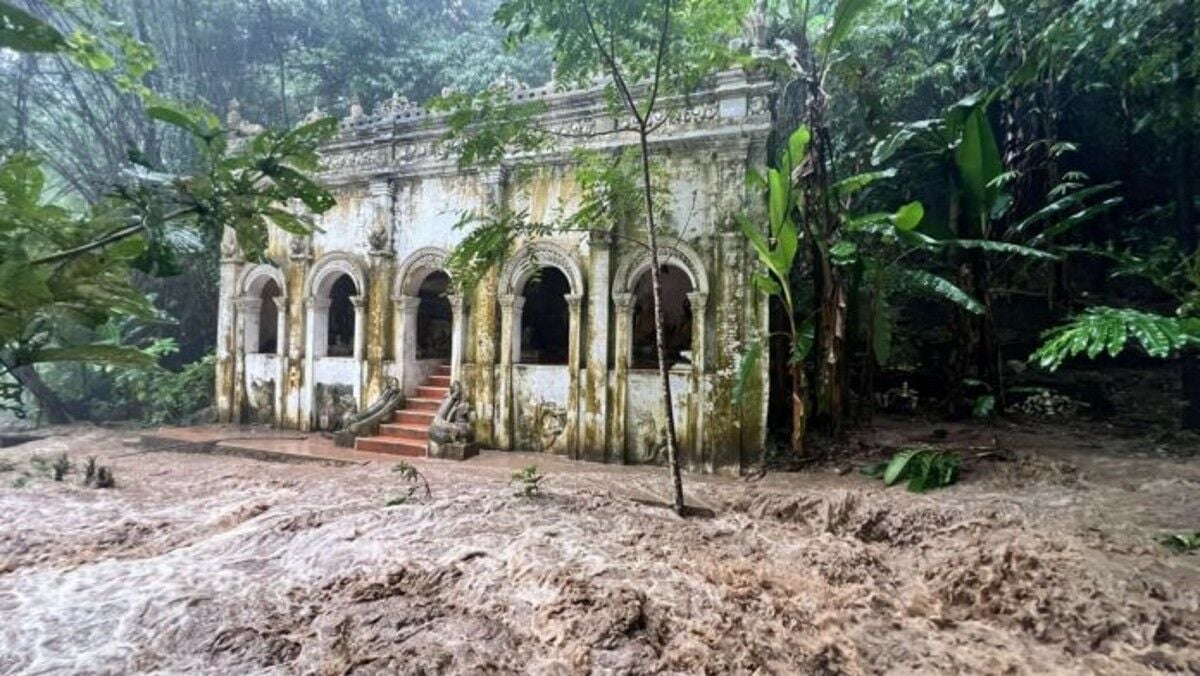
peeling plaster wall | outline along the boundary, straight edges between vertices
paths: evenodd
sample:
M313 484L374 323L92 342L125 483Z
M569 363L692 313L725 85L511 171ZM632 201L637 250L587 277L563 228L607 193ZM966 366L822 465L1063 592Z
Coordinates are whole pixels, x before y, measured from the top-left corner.
M345 120L340 135L323 150L324 177L338 204L316 221L320 230L309 237L295 237L272 228L267 255L285 282L285 355L248 355L238 336L246 319L239 316L239 279L248 266L229 237L222 244L217 400L222 420L261 418L267 384L272 388L270 417L282 426L307 429L329 425L348 409L369 406L389 376L400 377L409 394L438 363L414 358L407 348L414 334L405 324L412 292L397 275L416 259L427 265L431 251L449 252L467 233L453 228L463 213L501 206L528 213L533 221L549 222L578 208L579 194L571 152L577 146L615 150L636 140L626 135L605 135L579 142L578 134L612 127L601 89L565 93L546 88L516 91L514 98L545 101L544 125L571 132L557 146L520 162L532 172L510 171L511 163L487 170L457 168L454 148L443 142L439 119L410 104L384 105L371 114ZM752 373L741 404L732 403L738 355L767 328L767 301L751 284L754 261L731 216L741 210L761 217L761 206L744 189L746 171L763 167L769 130L768 83L733 71L715 75L711 87L667 110L652 143L654 155L669 179L671 192L666 244L682 243L696 260L685 263L703 279L703 291L693 284L693 343L698 362L670 374L676 424L686 465L703 471L735 471L758 458L765 439L767 363ZM487 446L559 453L582 459L613 462L661 462L662 420L657 373L628 368L628 289L633 280L619 278L645 250L624 240L586 233L561 233L550 238L573 272L570 367L510 364L513 292L498 268L456 303L455 350L451 367L469 395L478 440ZM365 280L357 305L360 332L354 359L313 356L321 337L310 324L320 301L307 286L314 268L339 255ZM622 235L644 239L643 223L631 223ZM541 242L519 242L512 253L513 258Z
M515 405L514 410L515 439L518 448L529 450L564 454L568 453L566 432L567 418L569 373L567 366L545 365L515 365L513 371Z

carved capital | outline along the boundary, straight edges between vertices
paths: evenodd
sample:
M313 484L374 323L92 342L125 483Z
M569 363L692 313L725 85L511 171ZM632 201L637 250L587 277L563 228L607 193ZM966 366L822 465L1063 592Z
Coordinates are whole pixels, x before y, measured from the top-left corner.
M568 305L569 311L573 314L577 314L581 308L583 297L581 294L565 294L564 298Z
M707 304L708 294L704 292L692 292L685 294L691 306L693 315L697 315L701 314L705 311Z
M415 314L419 308L420 298L415 296L400 295L393 298L396 309L405 314Z
M367 298L364 296L351 296L350 299L351 302L356 311L362 310L366 308Z
M311 238L306 236L293 236L289 245L289 257L294 261L310 261L313 259Z
M615 308L618 312L627 314L632 312L634 301L633 294L629 293L613 293L612 296Z
M256 313L260 311L263 303L262 299L258 298L243 296L236 299L235 304L239 311L245 313Z
M519 312L523 309L525 301L525 297L513 294L502 294L498 301L502 312L510 313Z
M452 311L454 317L461 317L465 307L465 297L459 294L451 294L446 297L450 304Z
M304 300L305 309L316 310L328 310L331 304L331 299L326 297L309 297Z

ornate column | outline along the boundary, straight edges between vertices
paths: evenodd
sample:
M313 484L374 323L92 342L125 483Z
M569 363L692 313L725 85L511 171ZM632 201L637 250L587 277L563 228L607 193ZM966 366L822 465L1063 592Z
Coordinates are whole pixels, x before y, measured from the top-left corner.
M284 408L285 400L284 396L285 382L287 378L287 353L288 347L287 324L287 300L286 296L281 295L276 297L276 336L274 405L275 423L282 426L286 419Z
M502 450L512 450L514 441L513 434L513 393L512 372L514 362L519 361L521 313L525 301L524 297L511 294L504 294L499 301L501 313L500 328L500 352L499 395L497 405L497 414L496 445Z
M305 298L304 302L305 308L305 343L308 349L304 357L304 386L301 399L300 414L301 428L306 431L313 429L315 412L315 381L314 374L316 357L326 354L328 337L326 332L317 330L317 326L327 326L330 298Z
M614 462L625 463L625 429L627 417L627 380L632 342L632 315L634 302L633 295L629 293L614 293L612 297L614 308L614 365L615 371L610 412L610 427L608 460Z
M235 421L242 421L245 416L248 398L247 389L247 353L258 353L258 343L260 339L262 298L241 296L235 300L235 371L233 416Z
M588 298L586 332L586 343L583 351L586 361L580 408L582 432L579 447L579 458L601 462L607 460L608 375L611 244L610 239L606 234L590 233L588 239L589 264L588 269Z
M569 310L568 341L568 389L566 433L567 455L572 458L579 458L578 444L580 435L580 422L579 397L582 348L581 344L583 335L582 326L582 294L568 294L564 296Z
M366 336L365 329L367 302L367 297L360 295L349 297L354 308L354 336L353 357L358 372L354 384L354 395L358 411L364 408L370 403L363 400L364 381L366 376L365 351Z
M708 453L709 447L704 436L706 411L707 394L706 361L706 344L707 328L706 324L707 304L707 293L696 291L687 294L692 314L692 365L690 377L690 386L693 404L691 419L693 423L692 444L692 456L697 464L703 463L705 470L712 471Z
M394 317L394 348L395 370L398 381L403 391L408 394L407 380L409 363L414 359L415 350L417 315L420 299L414 296L396 295L393 297Z
M392 242L394 211L394 183L388 179L380 178L371 181L368 188L371 213L371 224L368 236L369 278L367 293L363 296L367 303L363 373L364 400L360 402L360 406L367 406L382 392L384 380L384 360L386 351L388 314L386 310L392 281L394 252Z
M286 339L281 345L286 344L286 351L281 349L285 379L282 385L284 401L282 412L284 423L300 428L306 428L305 391L312 388L312 380L306 377L307 369L306 351L311 351L313 345L308 337L307 319L309 314L304 293L304 282L312 262L311 238L294 235L289 244L290 265L284 270L288 308L287 317L293 322L287 326Z
M744 235L738 232L722 232L720 236L719 264L717 277L718 289L722 302L717 305L715 315L715 337L712 394L709 400L712 415L706 427L708 449L711 449L710 460L714 468L736 471L740 465L741 451L741 408L733 404L733 390L736 385L738 361L743 347L741 327L746 300L741 269L742 251L745 246ZM752 383L748 383L748 392L757 392Z
M238 292L236 286L244 260L238 247L234 231L226 228L223 233L221 247L217 332L215 385L219 423L236 422L237 410L235 406L236 368L236 350L237 336L235 298Z
M461 380L462 374L462 364L465 345L465 328L464 324L465 314L465 300L463 296L458 294L450 294L448 298L452 312L451 354L450 361L452 382Z

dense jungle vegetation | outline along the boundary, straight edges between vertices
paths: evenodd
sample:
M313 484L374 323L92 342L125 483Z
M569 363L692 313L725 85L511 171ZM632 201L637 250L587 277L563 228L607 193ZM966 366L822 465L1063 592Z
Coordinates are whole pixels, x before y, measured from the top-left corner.
M827 0L647 0L453 0L279 0L188 2L184 0L4 0L0 8L0 341L5 407L45 418L179 420L207 404L215 339L216 271L221 227L234 226L247 253L261 251L267 222L297 232L310 226L281 208L295 198L319 214L332 199L312 180L318 144L336 129L331 117L303 123L312 108L340 117L354 100L369 107L395 94L448 109L478 163L496 159L515 144L543 142L506 109L499 81L546 82L551 72L566 85L603 81L642 139L641 153L587 168L589 214L599 219L644 221L651 246L658 230L654 160L646 144L653 112L698 85L713 68L748 67L773 78L774 143L756 184L764 206L737 219L762 267L755 283L773 298L772 331L739 356L744 371L770 354L773 424L783 447L806 454L812 435L827 438L885 408L981 419L1005 414L1064 379L1051 374L1092 361L1102 368L1161 363L1179 402L1178 425L1200 429L1200 218L1196 130L1200 115L1197 9L1193 0ZM547 227L481 214L459 258L487 263L520 228ZM244 119L278 130L252 136ZM221 119L236 98L242 119Z

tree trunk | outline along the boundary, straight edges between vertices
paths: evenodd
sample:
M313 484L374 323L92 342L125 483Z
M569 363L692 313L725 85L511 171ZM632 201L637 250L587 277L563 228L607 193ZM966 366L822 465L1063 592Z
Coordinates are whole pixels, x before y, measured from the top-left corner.
M651 263L651 283L655 322L655 343L665 420L668 461L672 484L672 506L677 515L684 516L685 507L676 427L673 412L673 400L666 357L663 330L662 296L659 272L659 262L649 154L647 125L643 122L638 130L641 153L643 186Z
M51 424L64 424L73 422L73 418L62 401L45 383L32 365L22 365L8 370L21 385L32 393L37 400L40 408L47 416Z
M1187 252L1194 253L1200 243L1200 222L1196 221L1194 203L1196 192L1196 165L1194 128L1197 110L1197 82L1194 68L1196 16L1195 4L1185 0L1182 4L1182 16L1179 22L1180 44L1178 59L1180 73L1177 83L1177 135L1175 141L1176 162L1175 173L1175 202L1178 231ZM1183 429L1200 429L1200 356L1184 355L1182 373L1182 392L1186 402L1181 421Z
M790 440L790 447L793 453L802 458L805 453L805 442L808 414L806 398L807 385L804 364L792 364L792 426Z

